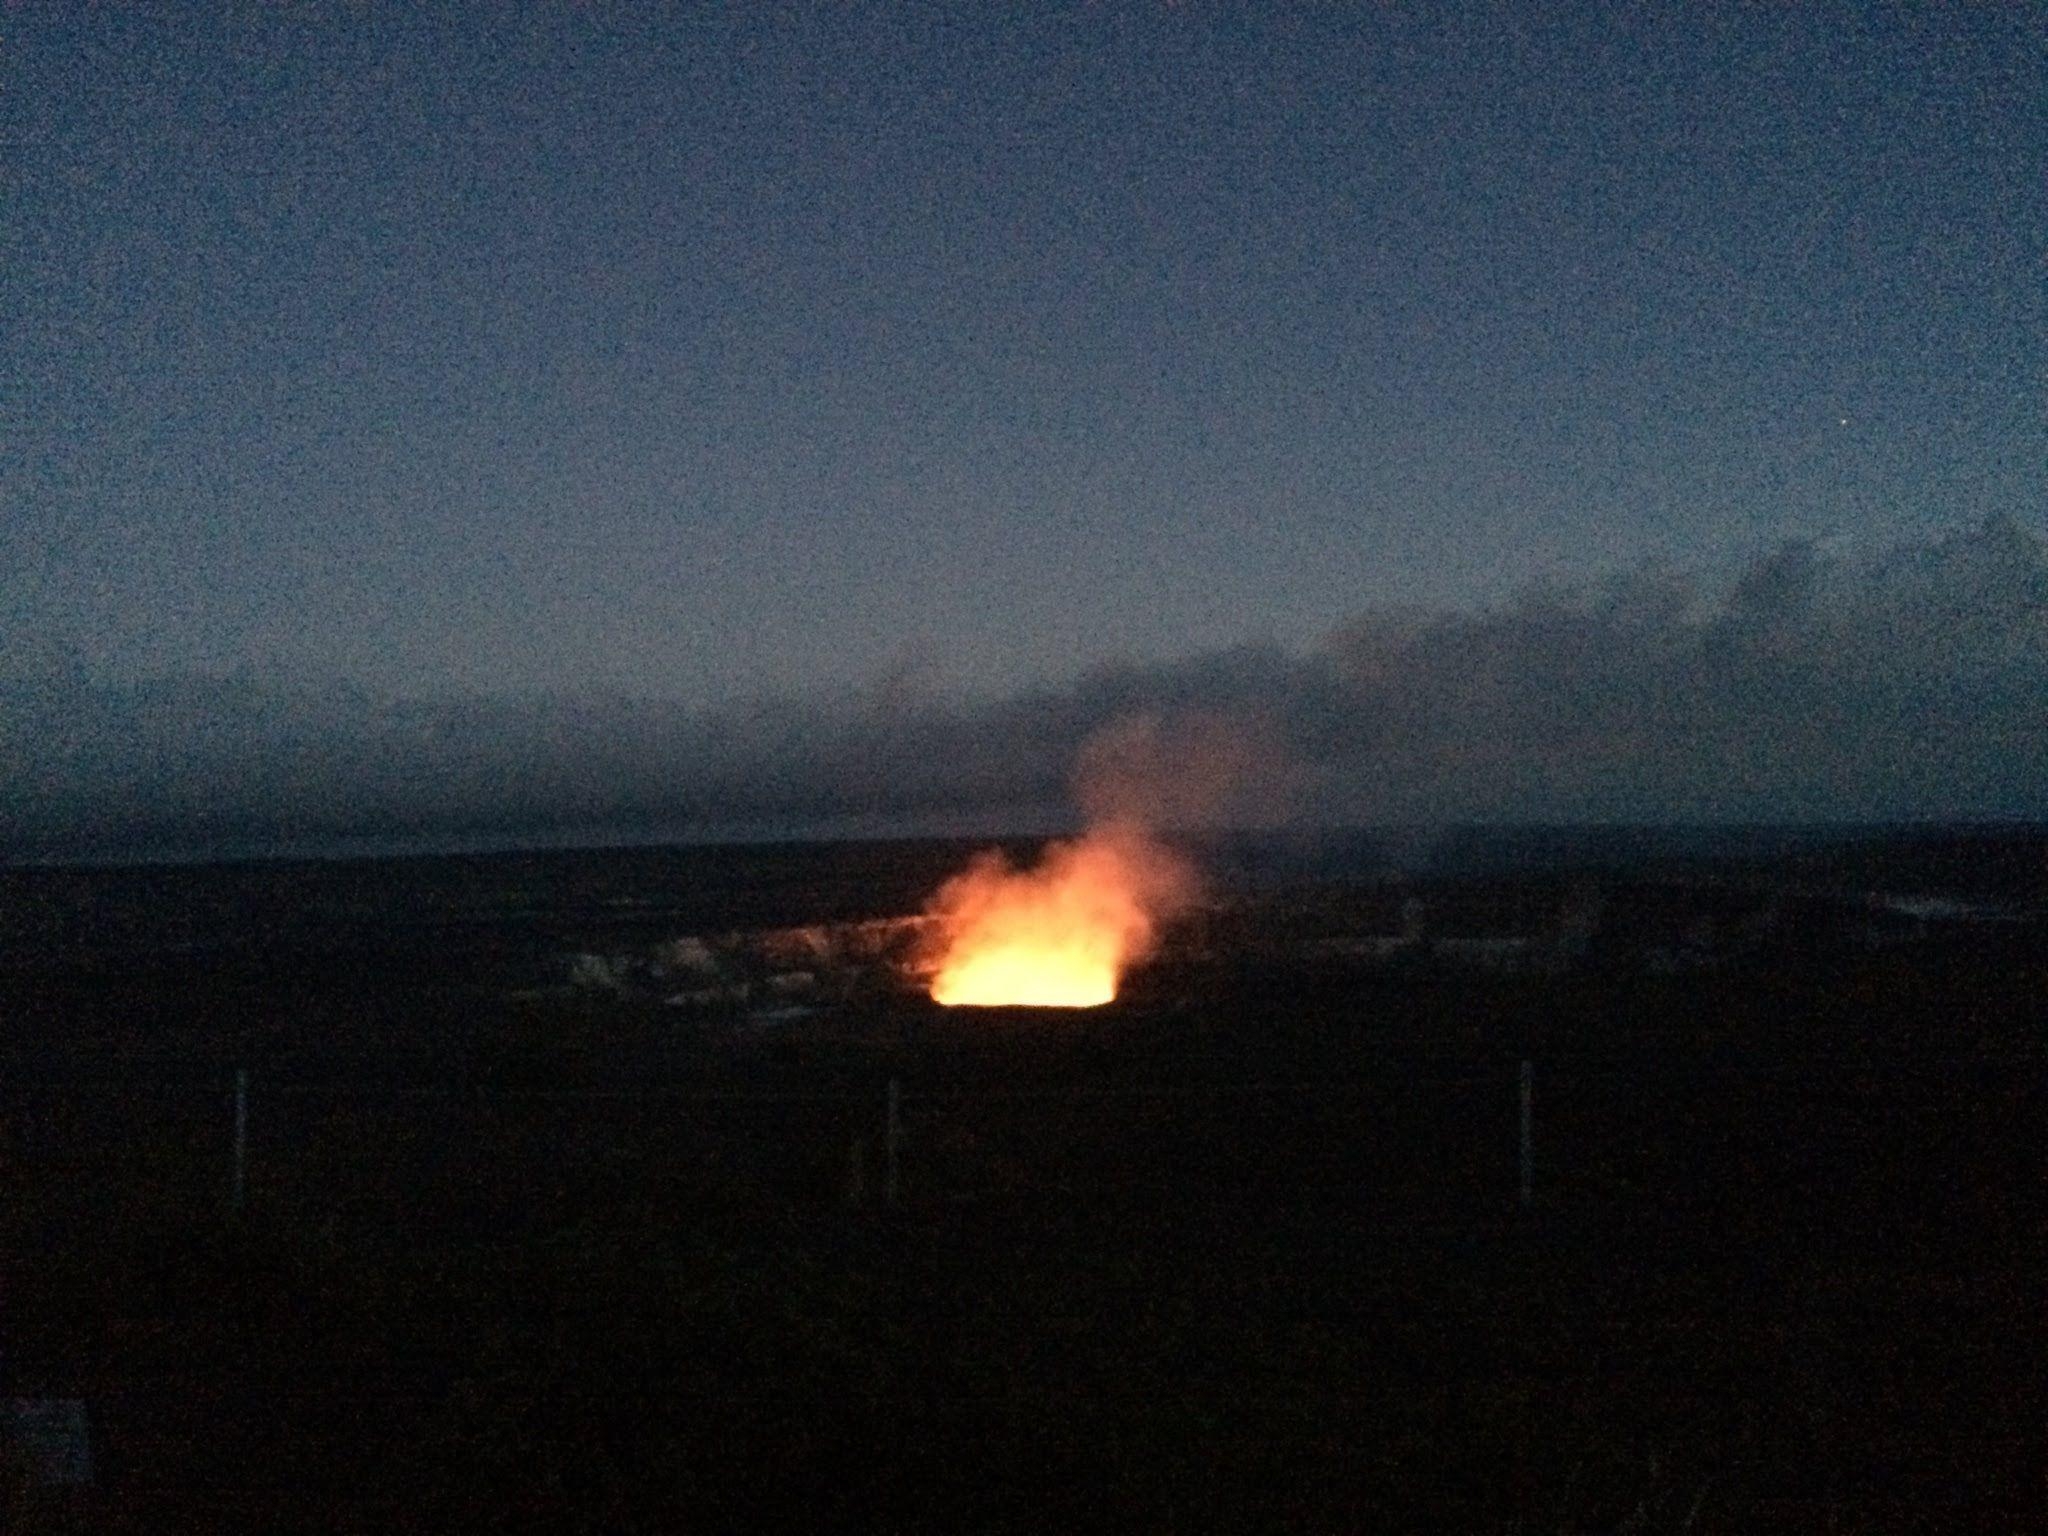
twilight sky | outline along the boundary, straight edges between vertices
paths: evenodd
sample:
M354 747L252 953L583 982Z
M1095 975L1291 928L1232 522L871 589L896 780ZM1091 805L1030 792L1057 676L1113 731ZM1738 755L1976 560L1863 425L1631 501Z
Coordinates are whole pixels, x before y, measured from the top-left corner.
M1784 7L1079 3L1035 5L72 5L23 2L0 12L0 380L0 670L17 728L0 746L0 805L49 821L135 723L117 712L68 759L23 745L21 723L174 694L205 739L230 693L386 722L390 708L498 710L500 749L528 752L535 714L598 698L656 701L671 719L793 718L833 697L866 709L1002 709L1228 656L1333 657L1388 612L1500 615L1535 582L1592 584L1651 569L1730 589L1792 547L1862 569L2006 517L1992 541L2027 569L2048 502L2048 13L2030 6ZM785 725L783 764L816 755L803 727Z

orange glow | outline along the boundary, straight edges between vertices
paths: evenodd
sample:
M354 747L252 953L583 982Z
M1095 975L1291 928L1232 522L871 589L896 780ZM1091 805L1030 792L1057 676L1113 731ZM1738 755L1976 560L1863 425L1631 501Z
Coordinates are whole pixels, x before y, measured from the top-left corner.
M1036 867L1016 870L1000 853L984 853L941 887L928 908L936 935L928 959L931 969L930 995L941 1005L1091 1007L1113 1001L1125 970L1153 950L1159 926L1194 899L1197 882L1191 866L1132 824L1095 828L1079 840L1051 844Z

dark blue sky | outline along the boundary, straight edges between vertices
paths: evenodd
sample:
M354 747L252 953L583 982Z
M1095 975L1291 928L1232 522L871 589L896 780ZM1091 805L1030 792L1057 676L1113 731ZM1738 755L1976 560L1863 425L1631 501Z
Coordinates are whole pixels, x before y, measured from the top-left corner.
M6 5L1 11L0 853L289 847L309 842L1043 823L1085 742L1139 718L1266 765L1253 815L1372 820L2048 815L2048 12L2039 7L1190 4L1059 5Z
M8 414L0 520L0 642L13 675L223 672L414 693L608 689L698 703L904 674L983 693L1252 639L1303 645L1372 606L1490 604L1530 581L1666 561L1718 570L1790 533L1888 539L2044 503L2042 231L2048 230L2048 27L2034 7L1788 8L1257 5L420 7L365 3L203 7L13 5L4 16Z

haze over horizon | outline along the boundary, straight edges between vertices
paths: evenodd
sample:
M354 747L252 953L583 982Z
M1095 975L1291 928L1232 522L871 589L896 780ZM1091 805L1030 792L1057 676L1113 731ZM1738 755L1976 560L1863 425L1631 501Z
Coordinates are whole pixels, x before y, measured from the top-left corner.
M1670 570L1641 570L1575 589L1535 586L1515 601L1482 611L1367 610L1308 649L1242 645L1148 666L1102 666L1058 685L978 698L940 694L901 677L878 687L695 709L613 693L398 697L357 689L278 689L249 678L188 676L115 686L64 678L0 683L0 804L7 812L0 852L33 859L551 845L741 837L1063 830L1075 822L1075 771L1091 748L1139 723L1138 807L1168 823L1245 827L1548 822L1715 823L2048 819L2048 539L2010 518L1861 557L1787 542L1719 588Z
M1701 14L1676 7L1065 5L1023 8L224 6L196 14L56 3L13 11L0 53L1 235L17 278L0 337L13 392L0 451L0 856L48 858L380 842L1056 823L1080 745L1122 718L1222 721L1268 754L1286 795L1232 813L1311 822L2048 816L2048 295L2037 270L2048 199L2048 16L2024 8L1822 7Z

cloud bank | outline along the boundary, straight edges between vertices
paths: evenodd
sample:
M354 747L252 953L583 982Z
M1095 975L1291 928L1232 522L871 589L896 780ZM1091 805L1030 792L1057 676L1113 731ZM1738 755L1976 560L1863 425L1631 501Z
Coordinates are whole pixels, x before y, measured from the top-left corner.
M18 859L263 849L345 840L549 839L580 829L621 837L1041 824L1068 805L1070 784L1145 782L1166 819L1364 824L1481 821L1780 821L2048 817L2048 542L2017 520L2006 519L1869 556L1791 542L1758 558L1724 590L1676 572L1635 573L1580 590L1538 589L1489 612L1366 611L1306 652L1251 647L1097 671L1069 684L995 700L953 700L887 689L853 698L761 701L709 711L607 695L390 699L353 689L286 689L243 678L177 677L121 686L62 676L0 682L0 851Z

